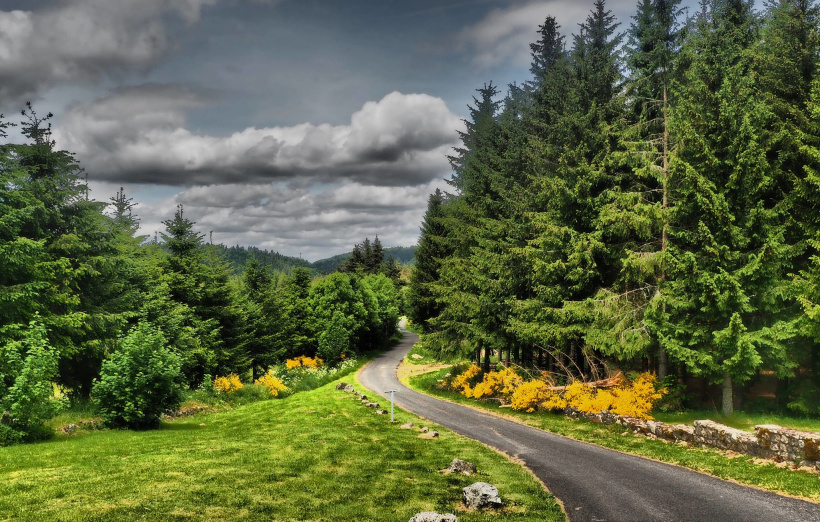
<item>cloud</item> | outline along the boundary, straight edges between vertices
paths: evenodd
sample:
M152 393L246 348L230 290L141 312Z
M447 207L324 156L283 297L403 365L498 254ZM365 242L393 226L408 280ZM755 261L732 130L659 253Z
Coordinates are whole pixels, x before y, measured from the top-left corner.
M168 27L168 16L176 17L189 25L198 21L203 7L215 4L216 0L64 0L55 6L35 11L0 11L0 99L5 104L17 103L35 96L38 92L62 82L90 83L107 74L116 73L131 69L146 70L156 63L167 51L171 45Z
M268 183L272 181L309 180L313 182L335 183L344 180L382 186L417 185L447 174L449 169L446 157L458 140L457 130L464 126L459 118L450 112L443 100L427 95L392 92L377 102L369 102L351 116L350 125L337 125L305 123L288 127L248 128L225 137L199 135L185 128L186 112L207 102L205 97L184 87L169 85L144 85L114 91L103 98L89 104L72 106L62 118L54 134L59 146L76 154L92 177L99 180L184 186L238 183Z
M571 45L570 34L577 32L577 24L584 20L592 7L592 3L579 2L570 0L553 0L515 4L506 8L493 10L477 23L462 30L456 36L456 42L461 48L470 50L473 54L473 65L483 69L510 63L516 66L527 66L530 62L531 58L529 45L538 38L538 27L543 24L548 15L554 16L562 27L561 31ZM615 0L607 3L607 8L612 9L615 15L628 12L635 6L624 0Z
M207 235L213 230L214 243L251 245L313 260L348 251L367 236L372 240L377 234L385 246L409 246L415 244L418 238L421 220L426 209L428 197L437 188L446 188L446 183L439 180L417 186L391 187L355 184L312 190L280 183L261 185L230 184L195 187L185 189L176 194L151 202L141 201L138 188L125 185L126 195L134 195L139 205L134 209L141 222L141 233L149 235L165 229L161 222L172 217L178 203L184 205L185 216L196 222L196 230ZM91 182L92 196L105 201L119 189L119 185L102 182Z

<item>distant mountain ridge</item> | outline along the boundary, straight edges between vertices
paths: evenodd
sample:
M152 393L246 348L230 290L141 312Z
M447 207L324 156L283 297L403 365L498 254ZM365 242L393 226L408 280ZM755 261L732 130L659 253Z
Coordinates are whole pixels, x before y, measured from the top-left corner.
M328 274L334 272L345 261L351 257L352 252L345 253L336 255L329 258L318 260L312 263L312 267L318 272L324 274ZM385 260L392 256L394 260L402 264L411 265L415 264L415 254L416 246L410 247L390 247L384 249L384 256Z
M336 271L341 264L351 257L352 251L316 261L312 263L300 258L284 255L255 247L246 247L238 245L229 247L221 245L208 245L216 249L221 257L232 264L236 275L244 272L245 266L250 259L256 257L260 264L275 271L288 273L294 268L299 267L310 268L320 274L328 274ZM391 256L399 263L407 265L415 264L415 246L411 247L390 247L384 249L385 260Z

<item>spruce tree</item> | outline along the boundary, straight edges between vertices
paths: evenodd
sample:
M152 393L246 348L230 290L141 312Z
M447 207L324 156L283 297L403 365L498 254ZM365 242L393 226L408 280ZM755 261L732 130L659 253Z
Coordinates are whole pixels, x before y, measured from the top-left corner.
M409 306L408 314L411 320L421 326L425 332L431 331L430 319L438 316L441 312L441 307L436 301L431 286L439 280L442 260L452 254L446 243L445 235L447 230L442 220L444 213L442 208L445 203L445 195L437 189L428 199L428 206L421 227L421 233L415 255L416 263L410 275Z
M670 164L669 189L673 203L670 216L669 246L664 257L667 277L661 284L661 295L649 318L661 342L672 358L683 363L693 373L723 384L723 412L730 413L733 408L733 385L748 380L764 363L783 375L794 367L784 349L783 341L792 334L780 315L782 305L778 290L787 269L788 257L784 242L783 194L777 189L768 155L771 112L761 99L758 80L753 73L752 48L758 37L758 24L750 3L742 0L712 0L707 15L700 18L682 48L688 64L685 77L675 95L677 104L671 112L671 125L680 142Z

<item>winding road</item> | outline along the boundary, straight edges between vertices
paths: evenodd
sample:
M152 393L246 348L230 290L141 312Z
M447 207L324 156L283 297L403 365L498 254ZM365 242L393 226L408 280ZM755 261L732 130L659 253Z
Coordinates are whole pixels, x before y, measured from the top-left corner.
M763 522L820 521L820 505L738 485L682 468L614 451L552 434L492 415L415 392L400 383L397 376L397 367L418 339L416 334L405 332L403 342L368 364L359 374L359 382L373 392L387 398L384 390L396 389L395 402L397 406L446 427L455 432L517 457L533 472L562 503L570 521L672 521L723 522L746 521Z

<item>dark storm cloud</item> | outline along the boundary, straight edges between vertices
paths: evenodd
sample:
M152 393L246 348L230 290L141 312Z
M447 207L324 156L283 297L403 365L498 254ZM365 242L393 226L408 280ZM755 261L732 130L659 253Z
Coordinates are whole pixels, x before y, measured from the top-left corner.
M207 102L201 94L180 86L143 85L115 91L92 103L70 107L55 134L59 147L75 152L91 175L98 180L185 186L239 183L265 183L298 179L329 183L347 180L372 185L419 185L449 172L446 155L458 140L457 130L463 125L441 99L422 94L390 93L377 102L368 102L350 117L350 125L302 124L286 127L248 128L223 137L202 135L185 128L186 112Z
M62 82L92 83L109 74L116 74L133 69L146 70L155 65L171 45L166 21L175 18L189 25L199 20L203 7L213 5L217 0L71 0L46 4L38 1L17 10L0 10L0 99L5 104L17 104L21 101L36 96L39 92Z

